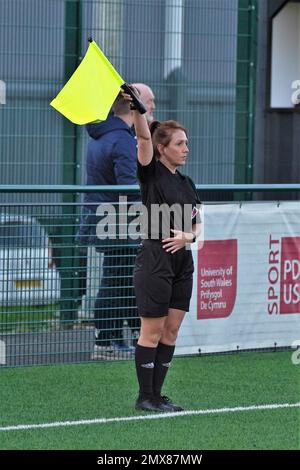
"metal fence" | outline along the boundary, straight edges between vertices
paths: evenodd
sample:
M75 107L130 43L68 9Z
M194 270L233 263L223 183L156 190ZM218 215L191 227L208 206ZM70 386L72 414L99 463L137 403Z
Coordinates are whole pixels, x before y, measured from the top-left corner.
M154 90L156 97L156 117L160 119L173 118L180 120L189 130L190 158L186 170L199 183L252 183L254 101L255 85L257 2L252 0L38 0L0 0L0 80L5 93L5 100L0 98L0 184L79 184L84 182L84 166L87 136L84 128L72 125L50 108L49 103L77 67L87 48L87 37L93 36L116 68L127 81L140 81L148 83ZM35 194L27 194L28 202L38 200ZM53 202L59 202L59 194L51 196ZM10 201L16 201L16 196L10 193Z
M129 358L133 357L134 345L138 335L139 324L136 307L132 276L138 240L129 245L127 241L116 240L108 243L86 237L86 232L78 233L80 225L81 203L36 203L2 203L0 207L0 363L7 366L45 364L68 362L82 362L96 359L105 360ZM23 195L27 193L44 194L47 200L51 194L71 194L89 191L131 192L136 191L135 187L120 187L46 186L0 186L1 193L6 198L9 193L18 193ZM201 193L207 191L228 193L236 192L242 201L249 191L276 191L284 192L300 190L300 185L208 185L199 187ZM95 327L102 332L95 348ZM89 219L89 227L95 227L97 220ZM107 345L114 345L113 350L108 350Z
M127 247L127 242L111 241L109 245L96 239L96 215L84 221L80 230L82 208L80 203L37 203L3 203L0 207L0 334L1 345L5 345L5 365L40 364L62 362L78 362L94 359L119 359L132 357L134 343L138 337L139 323L136 310L134 291L132 282L133 268L138 240ZM50 199L49 194L61 193L61 188L52 187L50 192L42 191ZM102 333L97 342L98 348L94 348L95 338L95 327ZM74 195L74 187L66 193ZM15 191L21 191L19 186Z

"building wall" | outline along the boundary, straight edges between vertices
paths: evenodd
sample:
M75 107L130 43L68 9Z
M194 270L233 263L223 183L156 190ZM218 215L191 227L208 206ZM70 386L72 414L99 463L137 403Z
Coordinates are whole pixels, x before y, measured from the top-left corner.
M256 108L255 146L254 161L254 183L299 183L300 177L300 159L299 155L300 141L300 114L298 108L270 109L271 51L271 32L272 16L287 2L276 0L259 0L258 42ZM285 198L292 199L299 198L299 194L293 193L280 194L276 193L268 193L264 198ZM262 194L256 197L263 197Z
M70 178L65 179L66 174L72 174L74 184L84 182L84 164L87 138L84 128L78 128L67 135L64 120L48 104L63 85L67 77L66 64L73 60L73 65L80 62L79 56L74 59L65 55L71 43L67 38L78 33L81 58L88 47L87 39L90 35L97 41L113 64L127 81L145 81L153 88L157 97L156 118L161 119L179 119L189 130L190 158L185 170L194 177L196 183L234 183L235 147L236 73L237 32L239 0L122 0L84 0L80 2L59 0L9 0L0 2L0 79L7 83L6 104L0 106L0 184L54 184L71 183ZM79 5L81 10L79 24L72 23L72 18L66 17L66 5ZM180 37L180 48L166 46L171 34L173 45ZM66 156L73 152L75 159L66 161ZM174 18L174 24L168 20L171 14ZM74 149L67 148L72 141ZM65 26L69 25L69 37Z

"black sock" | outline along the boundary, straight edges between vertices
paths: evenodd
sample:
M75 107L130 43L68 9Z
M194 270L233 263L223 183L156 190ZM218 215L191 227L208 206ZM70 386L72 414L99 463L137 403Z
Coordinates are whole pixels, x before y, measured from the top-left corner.
M161 396L161 390L173 356L175 348L175 345L166 345L159 342L157 348L153 378L153 392L155 396Z
M137 344L135 351L135 357L136 371L139 384L139 398L145 399L153 397L153 391L152 387L153 383L153 375L155 358L156 352L156 348L145 347Z

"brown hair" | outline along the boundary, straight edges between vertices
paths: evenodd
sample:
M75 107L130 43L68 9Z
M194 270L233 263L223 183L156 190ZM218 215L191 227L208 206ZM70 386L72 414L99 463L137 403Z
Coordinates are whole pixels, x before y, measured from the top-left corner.
M154 156L158 158L161 157L157 148L158 144L162 144L163 146L167 146L170 142L175 131L180 130L184 131L187 134L186 130L181 124L176 121L172 120L171 120L161 122L157 121L153 121L150 125L150 130L152 138L152 142L154 151Z
M128 115L131 111L129 102L123 98L122 93L119 93L113 104L112 109L115 115Z

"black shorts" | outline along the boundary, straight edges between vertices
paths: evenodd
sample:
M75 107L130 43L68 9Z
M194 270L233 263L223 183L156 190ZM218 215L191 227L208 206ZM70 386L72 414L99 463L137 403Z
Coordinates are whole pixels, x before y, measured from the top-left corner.
M160 240L144 240L138 248L134 272L134 283L138 313L140 316L151 317L162 317L168 315L168 309L171 308L188 311L192 293L194 265L191 251L184 248L173 254L166 252Z

